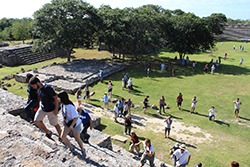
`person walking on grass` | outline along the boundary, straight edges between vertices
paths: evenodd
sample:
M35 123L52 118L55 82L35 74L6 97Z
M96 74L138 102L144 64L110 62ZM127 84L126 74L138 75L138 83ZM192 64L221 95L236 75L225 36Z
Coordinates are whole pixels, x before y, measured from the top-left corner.
M72 130L73 132L74 137L81 149L82 155L85 156L85 150L83 146L83 143L80 137L80 134L83 129L83 126L80 119L75 107L73 103L69 98L67 93L63 91L64 92L59 93L58 96L60 98L62 105L62 112L64 120L64 128L62 133L62 137L61 137L65 145L69 148L73 155L75 155L77 154L73 146L67 138L67 136Z
M111 81L109 79L108 86L108 94L109 98L112 98L112 93L113 85Z
M214 106L212 106L211 109L209 109L208 113L209 111L209 119L210 121L214 121L215 117L214 113L216 112L214 108Z
M192 100L191 107L190 114L194 113L196 107L197 99L195 95L194 98Z
M145 114L147 109L149 106L149 96L146 96L146 97L143 102L144 105L143 110L144 115Z
M166 105L164 96L162 96L159 101L158 103L159 105L160 110L159 108L159 113L161 116L161 112L162 110L165 114L165 107Z
M105 92L103 98L103 100L104 106L102 107L108 109L108 103L109 99L107 93Z
M142 156L140 160L141 165L140 167L144 166L144 165L146 162L147 159L149 162L150 167L154 167L155 152L154 149L153 145L151 143L150 139L145 139L144 144L144 151Z
M125 135L130 135L131 130L132 126L132 120L130 116L131 115L126 115L124 118L125 131L124 132Z
M183 99L183 97L182 93L179 93L179 94L176 99L178 109L180 110L181 108L182 103Z
M133 85L131 76L128 81L128 86L127 84L128 88L128 92L132 91L133 89Z
M238 119L239 109L240 111L240 105L242 105L242 103L241 103L239 98L237 98L234 102L233 100L234 106L234 110L235 118Z
M171 116L167 117L167 119L163 122L167 123L165 125L165 138L169 138L170 134L170 133L172 122Z
M213 75L216 67L215 67L214 63L211 68L211 74Z
M37 126L43 131L45 132L47 137L51 139L52 133L50 130L49 131L43 122L43 119L47 116L51 125L55 127L58 133L59 139L60 141L61 133L61 128L58 122L58 110L59 106L58 101L58 97L53 88L50 86L46 84L41 83L41 82L37 77L33 76L29 81L29 83L33 89L37 89L38 95L40 99L40 105L38 110L35 115L34 121Z

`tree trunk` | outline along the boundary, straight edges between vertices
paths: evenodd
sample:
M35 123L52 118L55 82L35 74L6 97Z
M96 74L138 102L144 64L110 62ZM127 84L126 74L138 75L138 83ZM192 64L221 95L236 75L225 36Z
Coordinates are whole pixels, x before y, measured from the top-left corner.
M67 53L67 62L70 62L71 58L71 52L72 48L70 48L66 51Z

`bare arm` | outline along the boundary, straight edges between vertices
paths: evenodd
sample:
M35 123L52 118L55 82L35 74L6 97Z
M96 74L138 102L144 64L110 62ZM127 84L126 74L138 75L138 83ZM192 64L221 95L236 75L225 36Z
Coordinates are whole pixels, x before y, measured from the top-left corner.
M55 108L54 113L56 116L58 113L58 105L59 107L58 100L58 96L57 95L53 97L54 99Z

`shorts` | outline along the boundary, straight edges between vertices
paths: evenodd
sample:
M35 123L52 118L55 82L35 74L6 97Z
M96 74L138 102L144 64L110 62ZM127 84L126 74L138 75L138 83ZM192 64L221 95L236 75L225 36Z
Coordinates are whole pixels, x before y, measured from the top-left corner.
M82 96L77 96L77 100L82 100Z
M192 103L191 106L193 108L197 107L196 106L196 104Z
M83 129L83 125L84 124L80 123L72 129L74 130L72 131L79 133L81 133Z
M165 128L165 133L168 132L169 133L171 129L169 128Z
M148 103L144 103L144 107L142 108L148 108Z
M237 113L239 113L239 109L235 109L235 113L239 114Z
M177 102L177 106L181 106L182 104L182 102Z
M112 92L112 88L110 88L109 87L108 92Z
M44 117L47 115L50 125L54 126L58 125L58 116L53 113L55 112L51 111L52 112L46 112L41 109L41 107L39 107L39 108L35 115L34 120L35 121L43 121Z

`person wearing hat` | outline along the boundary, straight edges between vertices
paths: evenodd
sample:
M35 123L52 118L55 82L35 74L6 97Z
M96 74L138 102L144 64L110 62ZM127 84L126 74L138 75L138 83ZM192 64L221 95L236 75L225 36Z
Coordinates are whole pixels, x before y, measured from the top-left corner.
M138 156L140 156L140 146L141 142L140 142L138 137L136 133L134 132L136 131L132 131L130 135L130 137L131 143L129 147L129 151L132 153L134 153L134 148L136 151Z
M25 105L24 110L27 114L28 120L29 122L33 122L35 114L35 112L38 108L39 106L39 102L38 98L37 89L33 89L29 83L29 81L33 76L32 74L28 73L26 76L26 83L28 83L27 91L28 93L28 100L26 106Z
M186 167L186 164L187 166L190 160L191 156L191 155L187 149L186 151L186 146L185 144L181 144L179 147L179 149L178 149L173 153L172 157L174 160L174 166L181 167Z
M180 144L179 143L175 143L175 145L170 148L169 154L171 155L178 149L179 149Z

